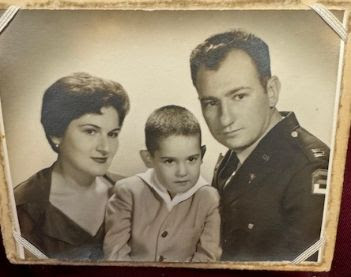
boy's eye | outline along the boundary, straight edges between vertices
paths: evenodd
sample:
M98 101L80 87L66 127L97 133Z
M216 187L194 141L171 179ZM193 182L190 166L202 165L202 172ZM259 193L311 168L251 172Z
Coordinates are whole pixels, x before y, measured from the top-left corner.
M188 160L190 163L195 163L198 159L198 157L189 157Z
M166 164L171 164L175 161L172 159L166 159L162 161Z

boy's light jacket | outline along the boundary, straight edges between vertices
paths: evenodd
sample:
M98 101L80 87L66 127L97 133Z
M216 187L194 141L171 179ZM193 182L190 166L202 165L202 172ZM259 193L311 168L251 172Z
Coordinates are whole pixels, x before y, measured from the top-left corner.
M112 260L165 261L213 261L218 260L221 254L220 241L220 218L218 209L219 197L216 189L210 186L200 177L198 182L187 192L176 195L172 200L166 191L154 181L153 170L150 169L144 173L121 180L116 184L114 193L107 206L105 227L106 233L104 244L105 259Z

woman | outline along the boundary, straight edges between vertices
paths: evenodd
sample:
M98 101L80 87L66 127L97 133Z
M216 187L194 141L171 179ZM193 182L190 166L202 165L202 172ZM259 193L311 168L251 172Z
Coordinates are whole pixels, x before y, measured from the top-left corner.
M118 176L111 177L107 175L107 171L118 147L118 136L125 117L129 109L129 98L122 86L115 82L106 80L83 73L76 73L60 79L48 88L43 97L41 120L48 141L54 151L58 154L56 162L50 167L40 171L15 188L15 196L18 216L22 236L37 248L50 258L67 259L98 259L102 257L102 245L104 233L104 217L106 203L111 193L111 189Z

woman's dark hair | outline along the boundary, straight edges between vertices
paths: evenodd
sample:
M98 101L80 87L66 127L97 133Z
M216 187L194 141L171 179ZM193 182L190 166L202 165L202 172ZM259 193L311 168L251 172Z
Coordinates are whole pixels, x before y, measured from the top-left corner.
M101 108L110 106L115 108L118 114L121 127L125 117L129 110L130 105L128 95L122 86L118 83L110 80L106 80L86 73L74 73L58 80L49 87L45 92L43 98L41 114L41 121L48 141L55 152L59 152L50 137L62 137L71 121L80 117L85 114L90 113L101 114Z

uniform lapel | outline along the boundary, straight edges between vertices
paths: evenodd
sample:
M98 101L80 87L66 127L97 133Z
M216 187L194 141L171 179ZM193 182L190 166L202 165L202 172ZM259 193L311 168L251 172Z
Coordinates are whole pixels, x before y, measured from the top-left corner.
M232 202L236 200L252 190L257 189L264 184L263 179L269 175L278 171L281 167L281 158L285 155L283 153L288 134L286 132L286 125L288 125L288 129L294 129L298 124L295 117L292 113L282 113L286 118L273 127L260 142L236 173L224 189L222 194L222 200L224 205ZM281 123L285 120L285 124ZM278 148L280 152L276 152Z
M257 188L262 182L260 181L275 170L270 161L272 156L264 152L260 151L254 151L250 156L237 171L236 173L226 186L223 191L222 198L225 203L230 203L237 200L240 197L249 192L253 189Z

